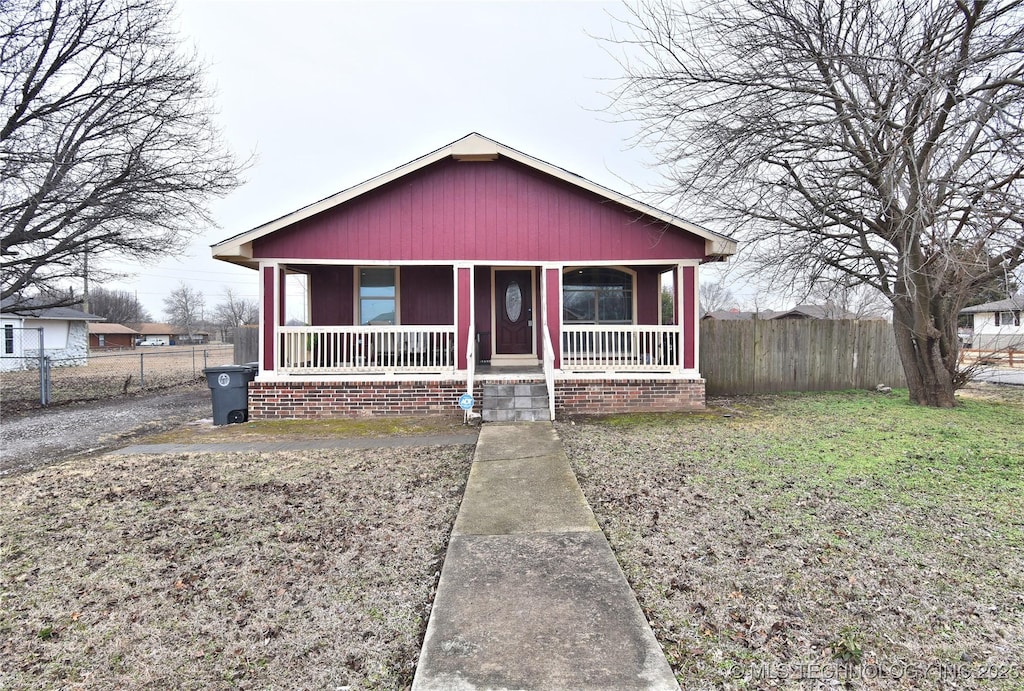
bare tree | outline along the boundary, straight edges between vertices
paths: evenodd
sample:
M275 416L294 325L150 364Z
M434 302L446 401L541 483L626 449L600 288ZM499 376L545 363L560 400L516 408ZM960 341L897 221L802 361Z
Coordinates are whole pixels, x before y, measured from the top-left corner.
M203 325L205 318L205 297L201 292L181 282L164 300L164 310L166 319L170 324L185 329L190 341L197 329Z
M223 331L225 337L228 332L236 327L248 325L257 324L259 317L259 308L257 300L250 298L245 298L236 294L230 287L226 287L223 296L223 300L215 306L213 316L215 322ZM223 335L221 340L227 340Z
M894 331L913 402L940 407L955 406L954 390L963 380L958 368L957 312L978 287L1024 263L1024 15L1020 0L933 2L926 0L737 0L722 2L703 0L677 7L667 1L642 3L625 22L623 65L628 73L617 96L620 113L641 123L639 139L649 144L665 165L675 193L690 200L740 236L755 241L758 264L788 283L842 277L873 287L892 303Z
M89 302L89 312L106 318L109 322L118 324L133 325L151 321L151 317L135 295L130 292L121 290L111 290L100 287L95 287L90 291Z
M57 292L46 289L83 275L88 260L93 281L108 278L100 265L103 258L126 258L143 262L180 251L194 233L211 221L205 205L211 195L222 195L237 187L239 167L222 144L211 120L212 106L196 57L181 52L170 24L172 5L169 0L4 0L0 14L0 245L4 259L2 297Z
M709 281L700 283L699 290L700 311L705 312L713 312L736 307L736 299L733 294L726 286L724 282L719 282Z

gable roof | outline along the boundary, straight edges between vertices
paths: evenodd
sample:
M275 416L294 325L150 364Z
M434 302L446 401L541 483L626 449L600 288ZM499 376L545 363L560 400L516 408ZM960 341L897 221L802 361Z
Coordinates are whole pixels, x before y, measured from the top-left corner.
M1024 310L1024 295L1019 295L1015 297L1003 300L995 301L967 307L961 310L960 313L976 313L1005 311Z
M463 161L488 161L504 157L590 192L705 240L705 255L718 259L723 259L736 253L736 241L605 187L571 172L506 146L477 133L471 134L410 162L255 228L212 245L212 257L252 268L258 268L258 261L253 259L252 242L288 226L340 205L432 164L447 158Z
M90 334L126 334L137 335L139 332L121 324L113 323L88 323L88 330Z
M819 319L853 319L857 316L855 315L830 305L800 304L789 310L780 311L771 313L771 315L763 318L770 319L802 318Z
M712 319L724 321L729 321L750 320L758 316L756 312L747 312L736 310L718 310L716 311L708 311L703 314L702 319ZM762 313L761 318L765 318Z
M83 321L105 321L104 317L68 307L34 307L39 302L32 297L26 300L16 301L12 296L0 302L0 312L26 318L46 320Z

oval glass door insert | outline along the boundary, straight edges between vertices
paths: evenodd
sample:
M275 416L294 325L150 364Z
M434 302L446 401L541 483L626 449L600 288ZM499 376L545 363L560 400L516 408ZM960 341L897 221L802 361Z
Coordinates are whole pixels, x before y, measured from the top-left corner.
M505 300L505 309L508 321L512 323L518 322L522 314L522 302L523 300L522 291L517 281L513 281L506 287Z

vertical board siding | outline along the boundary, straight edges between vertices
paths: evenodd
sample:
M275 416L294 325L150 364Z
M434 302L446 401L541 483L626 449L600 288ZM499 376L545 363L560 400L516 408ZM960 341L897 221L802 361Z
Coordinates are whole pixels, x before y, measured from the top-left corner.
M818 391L852 389L873 389L880 384L897 387L906 385L891 325L882 321L822 320L770 320L724 321L706 319L700 324L700 354L701 372L707 382L707 395L725 395L798 391Z
M354 266L319 266L308 268L311 311L310 317L312 325L345 325L354 324Z
M456 360L458 369L465 370L467 366L467 354L468 338L475 336L468 334L468 329L471 319L471 297L472 269L468 267L458 267L457 272L457 303L456 341L457 345Z
M400 270L400 319L402 325L433 325L454 324L454 304L453 271L451 266L402 266Z
M695 345L696 326L698 297L695 292L696 278L696 267L683 267L681 284L683 311L679 318L683 320L683 327L684 341L683 345L684 353L683 364L685 368L691 369L697 366L695 360L698 354Z
M666 229L662 223L565 182L506 159L489 162L464 163L448 160L438 162L343 204L254 241L254 258L301 259L316 258L403 261L491 260L509 262L627 260L703 258L704 239L675 229Z
M260 317L263 328L263 355L262 360L265 364L263 369L274 369L274 343L276 319L273 311L275 303L275 283L274 279L276 268L272 266L262 267L262 297L261 304L263 312Z

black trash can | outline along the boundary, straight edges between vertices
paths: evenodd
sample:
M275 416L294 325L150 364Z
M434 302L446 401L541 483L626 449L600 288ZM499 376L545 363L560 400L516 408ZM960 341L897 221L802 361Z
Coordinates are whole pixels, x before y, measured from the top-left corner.
M245 422L248 417L247 403L248 383L254 379L256 370L250 366L242 365L223 365L203 369L212 395L213 417L214 425Z

